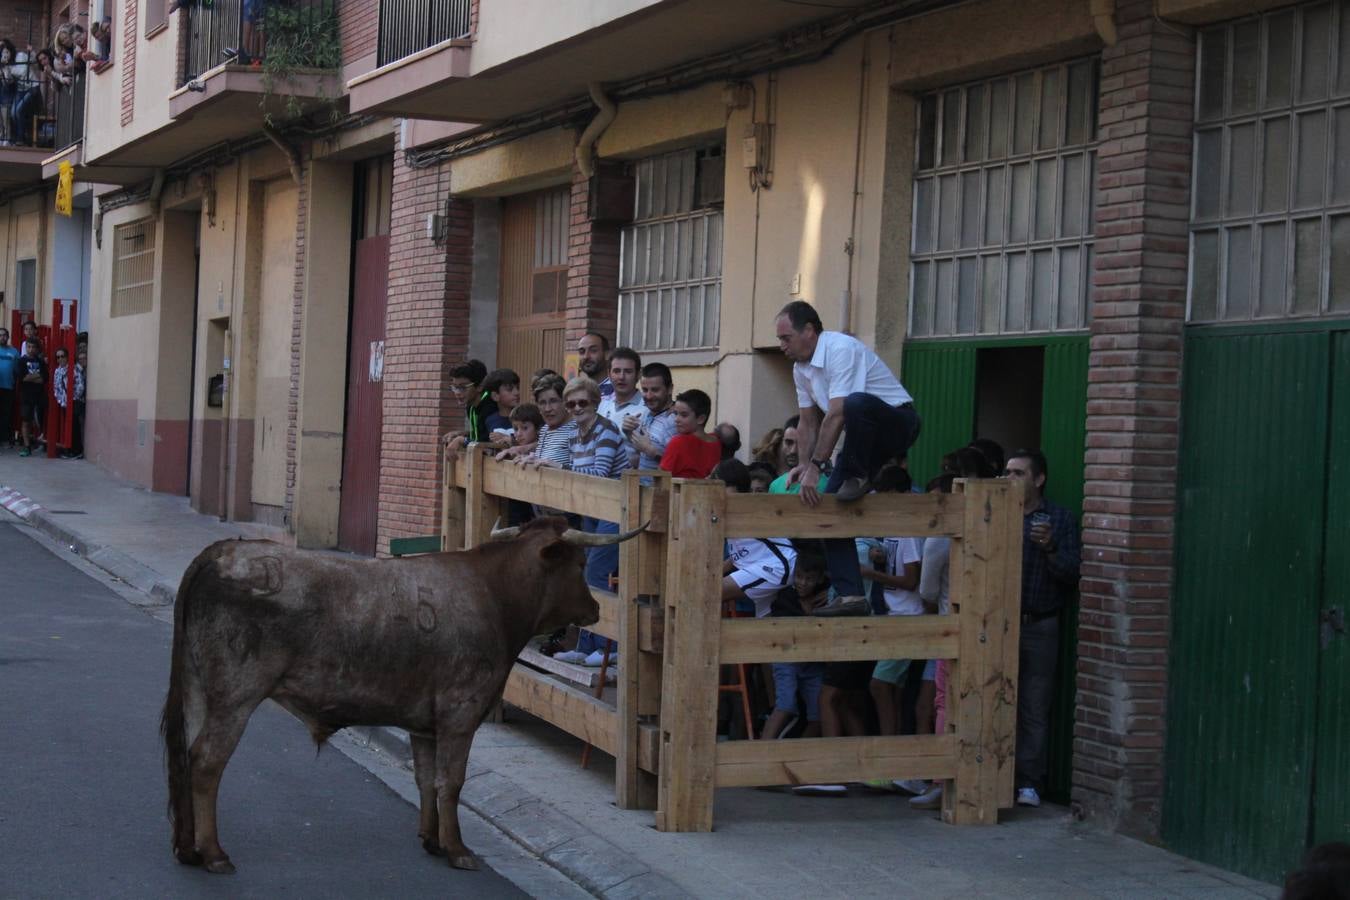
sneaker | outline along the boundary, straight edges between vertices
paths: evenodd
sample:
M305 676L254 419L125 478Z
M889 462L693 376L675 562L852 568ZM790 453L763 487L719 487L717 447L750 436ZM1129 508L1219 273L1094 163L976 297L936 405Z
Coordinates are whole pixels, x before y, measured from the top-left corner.
M597 668L603 664L605 655L603 650L595 650L586 656L582 664L588 667ZM617 651L611 651L609 655L609 665L613 666L617 665L618 659Z
M927 791L917 796L910 798L909 804L912 809L921 810L935 810L941 808L943 793L943 785L939 783L934 785Z
M844 480L834 495L840 502L854 502L872 491L870 480L856 477L851 477Z
M1019 806L1023 806L1035 808L1041 806L1041 801L1038 792L1033 787L1024 787L1017 790L1016 803Z
M31 456L32 451L28 448L25 447L19 451L18 455L21 457L27 457Z
M579 665L584 663L588 654L578 651L573 650L571 651L561 651L554 654L553 659L567 663Z
M846 596L833 598L827 605L816 609L812 614L816 616L830 617L845 616L864 616L869 615L871 611L870 604L867 599L861 596Z
M842 797L847 795L847 787L839 784L809 784L792 787L792 793L803 796L821 796Z
M895 788L901 791L914 795L922 795L929 791L931 787L927 781L920 779L915 779L901 780L897 779L892 782Z

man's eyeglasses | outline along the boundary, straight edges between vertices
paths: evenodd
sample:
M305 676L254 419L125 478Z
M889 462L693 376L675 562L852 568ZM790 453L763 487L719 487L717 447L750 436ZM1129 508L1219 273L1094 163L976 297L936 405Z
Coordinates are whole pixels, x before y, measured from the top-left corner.
M463 385L451 384L448 389L454 393L464 393L472 386L468 385Z
M566 401L564 405L570 410L583 410L588 408L591 404L589 400L574 400L570 401Z

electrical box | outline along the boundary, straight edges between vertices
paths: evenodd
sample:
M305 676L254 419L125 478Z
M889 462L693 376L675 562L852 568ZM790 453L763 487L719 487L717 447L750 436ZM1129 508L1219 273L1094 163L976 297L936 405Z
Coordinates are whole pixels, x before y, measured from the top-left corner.
M610 224L627 224L633 220L635 213L635 201L636 179L621 165L600 162L588 184L588 216L591 222Z
M741 143L742 157L742 164L745 169L756 169L759 164L759 139L757 135L752 135L743 138Z

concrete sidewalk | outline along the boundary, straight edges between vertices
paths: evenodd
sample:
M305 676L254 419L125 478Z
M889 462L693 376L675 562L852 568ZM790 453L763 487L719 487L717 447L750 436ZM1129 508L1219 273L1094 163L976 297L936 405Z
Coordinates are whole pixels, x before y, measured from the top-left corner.
M653 830L651 813L623 811L613 805L613 761L597 752L588 771L579 767L580 745L574 738L516 712L502 725L484 724L475 741L462 802L595 896L615 897L1076 897L1162 898L1279 896L1277 889L1072 820L1063 807L1006 811L997 827L956 829L942 824L934 814L911 811L902 796L851 790L847 798L806 798L775 790L728 789L717 792L716 833L663 834ZM161 607L172 602L180 576L196 553L214 540L240 536L285 538L269 529L198 515L184 498L150 493L115 479L88 462L19 457L0 450L0 505L146 595L145 606ZM397 767L407 764L406 737L392 729L365 729L353 736Z

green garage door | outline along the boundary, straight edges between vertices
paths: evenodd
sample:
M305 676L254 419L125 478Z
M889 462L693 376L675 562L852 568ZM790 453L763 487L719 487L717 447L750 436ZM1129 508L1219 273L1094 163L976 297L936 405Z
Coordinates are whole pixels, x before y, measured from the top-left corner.
M914 398L922 419L921 435L910 455L910 469L920 485L939 472L942 454L967 444L975 435L979 350L1030 346L1043 349L1041 372L1035 373L1041 385L1040 424L1040 447L1046 455L1051 474L1047 495L1081 521L1083 487L1086 391L1089 343L1087 336L914 342L905 345L902 380ZM1057 691L1052 711L1047 796L1053 800L1067 804L1071 787L1078 604L1076 598L1062 621Z
M1276 882L1312 842L1350 838L1350 715L1344 692L1350 684L1346 639L1335 634L1333 608L1345 609L1350 580L1345 551L1350 487L1345 456L1350 452L1350 343L1346 334L1327 331L1209 331L1188 334L1185 350L1182 445L1170 672L1164 835L1170 846L1190 856Z

